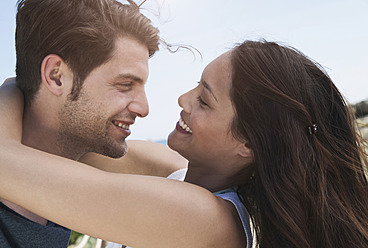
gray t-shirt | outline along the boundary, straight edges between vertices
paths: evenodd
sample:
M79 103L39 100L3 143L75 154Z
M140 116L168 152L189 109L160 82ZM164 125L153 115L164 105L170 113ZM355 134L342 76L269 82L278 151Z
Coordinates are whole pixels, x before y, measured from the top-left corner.
M49 221L45 226L32 221L28 219L9 208L0 201L0 247L3 248L67 248L71 232L70 230Z

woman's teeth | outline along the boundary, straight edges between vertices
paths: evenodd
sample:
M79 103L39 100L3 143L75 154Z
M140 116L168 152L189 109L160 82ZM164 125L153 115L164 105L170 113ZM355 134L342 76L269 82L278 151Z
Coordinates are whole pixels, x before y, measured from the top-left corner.
M120 123L120 122L113 121L113 123L114 125L119 127L123 129L129 130L130 126L130 125Z
M184 130L189 133L192 133L192 131L186 123L185 125L185 122L181 119L183 118L180 118L179 123L180 127Z

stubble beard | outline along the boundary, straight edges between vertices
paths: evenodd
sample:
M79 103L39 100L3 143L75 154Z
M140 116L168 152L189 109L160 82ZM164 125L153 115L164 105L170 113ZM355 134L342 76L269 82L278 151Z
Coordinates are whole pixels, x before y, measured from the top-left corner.
M91 101L83 94L83 89L80 96L76 101L68 100L59 113L60 120L60 126L57 137L57 145L60 149L63 156L77 160L86 153L91 152L98 153L113 158L118 158L124 156L127 151L127 145L125 139L120 141L113 140L108 130L112 128L112 119L107 117L103 110L105 109L100 105Z

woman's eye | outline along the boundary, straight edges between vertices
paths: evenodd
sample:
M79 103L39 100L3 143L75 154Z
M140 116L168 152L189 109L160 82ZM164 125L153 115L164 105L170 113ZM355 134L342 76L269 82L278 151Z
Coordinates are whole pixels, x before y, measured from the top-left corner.
M200 105L207 106L209 105L205 102L203 100L200 95L199 97L198 95L197 99L200 104Z

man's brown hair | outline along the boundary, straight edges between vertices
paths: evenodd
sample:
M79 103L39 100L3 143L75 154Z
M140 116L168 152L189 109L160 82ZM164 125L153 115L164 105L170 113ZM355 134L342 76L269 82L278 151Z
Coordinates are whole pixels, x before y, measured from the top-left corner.
M150 20L140 13L139 8L132 0L127 5L113 0L19 0L18 7L16 33L16 49L17 61L16 65L17 85L23 91L27 106L31 103L41 84L41 74L40 69L43 59L49 54L55 54L61 57L71 69L74 75L74 81L70 99L77 100L79 95L83 82L92 70L108 61L112 56L117 38L123 36L129 36L148 47L150 57L158 50L159 40L158 29L153 27Z

